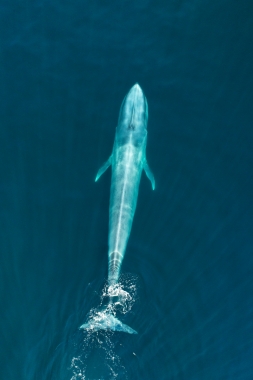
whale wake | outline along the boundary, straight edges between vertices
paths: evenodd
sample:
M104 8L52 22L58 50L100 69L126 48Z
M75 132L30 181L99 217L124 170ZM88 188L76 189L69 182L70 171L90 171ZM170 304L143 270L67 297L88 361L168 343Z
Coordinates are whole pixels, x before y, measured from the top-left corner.
M118 284L110 285L106 284L102 292L100 299L100 305L96 308L90 310L87 322L80 326L80 328L90 331L106 330L126 332L132 334L138 334L135 330L123 323L117 318L117 314L126 314L131 310L136 299L136 286L131 277L131 281L125 274L123 282L122 279ZM104 304L107 302L107 305Z
M72 356L70 368L72 372L71 380L83 380L92 378L101 379L107 379L105 378L116 379L129 380L125 367L119 354L119 350L124 350L124 340L115 334L115 331L123 331L134 335L137 332L121 322L118 318L124 318L128 313L132 314L132 309L138 299L137 293L139 288L137 276L130 274L121 274L118 284L111 286L106 283L99 297L99 303L97 307L91 309L88 314L86 322L80 328L83 333L80 343L76 347L76 355ZM111 305L108 301L111 298L115 299Z

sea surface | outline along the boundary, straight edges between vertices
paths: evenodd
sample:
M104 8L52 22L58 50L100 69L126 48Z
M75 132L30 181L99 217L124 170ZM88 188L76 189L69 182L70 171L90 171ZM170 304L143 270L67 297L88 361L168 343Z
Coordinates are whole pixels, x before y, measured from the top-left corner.
M253 0L88 0L1 0L0 7L0 337L0 380L253 380L253 66ZM106 331L88 331L78 329L102 302L107 276L107 248L110 184L110 168L96 184L94 180L99 168L111 154L120 105L127 92L137 81L148 99L149 111L147 158L156 180L156 190L152 191L149 180L142 176L136 213L122 269L121 285L131 294L131 303L122 315L122 321L137 331L138 335Z

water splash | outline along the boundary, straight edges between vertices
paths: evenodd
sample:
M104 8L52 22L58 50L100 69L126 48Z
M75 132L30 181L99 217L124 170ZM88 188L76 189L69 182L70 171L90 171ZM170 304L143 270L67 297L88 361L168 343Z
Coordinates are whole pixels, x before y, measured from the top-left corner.
M109 286L107 282L102 290L98 307L92 308L88 314L87 321L94 321L94 325L90 324L90 328L83 330L83 339L81 347L79 345L79 354L72 358L70 368L72 372L71 380L101 380L108 379L112 380L117 379L124 380L128 379L126 369L122 362L122 358L118 355L118 342L114 332L108 325L108 329L98 329L96 324L99 324L101 319L110 316L114 317L118 314L125 315L131 311L137 298L137 278L132 275L126 274L121 276L118 284ZM104 305L108 302L109 297L116 297L116 303ZM121 344L122 347L122 339Z
M117 297L117 301L112 304L112 312L118 311L123 314L127 313L131 310L133 306L136 301L137 295L137 280L134 276L126 275L122 275L120 278L118 283L114 285L110 285L106 284L102 292L101 298L101 302L100 306L103 306L104 300L108 297Z
M84 364L82 360L79 355L79 357L73 357L71 361L71 368L73 372L73 377L72 375L71 380L77 380L77 379L81 380L85 380L85 375L82 368L83 364Z

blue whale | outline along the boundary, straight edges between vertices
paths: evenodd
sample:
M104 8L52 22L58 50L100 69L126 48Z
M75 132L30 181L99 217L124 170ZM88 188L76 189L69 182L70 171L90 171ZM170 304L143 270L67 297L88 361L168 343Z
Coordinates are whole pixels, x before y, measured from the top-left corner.
M151 182L153 191L155 188L155 180L147 162L146 155L147 136L148 106L146 98L140 86L136 83L130 90L123 100L120 110L112 154L99 170L96 177L95 182L111 165L112 169L112 174L110 195L109 218L108 257L108 285L112 288L117 286L121 268L132 226L133 218L135 213L139 188L140 180L143 169ZM93 319L88 323L80 327L85 329L92 328L96 330L103 329L110 329L116 331L122 331L130 333L136 333L136 331L120 322L115 316L107 312L106 313L100 312L95 320ZM109 302L113 303L113 296Z

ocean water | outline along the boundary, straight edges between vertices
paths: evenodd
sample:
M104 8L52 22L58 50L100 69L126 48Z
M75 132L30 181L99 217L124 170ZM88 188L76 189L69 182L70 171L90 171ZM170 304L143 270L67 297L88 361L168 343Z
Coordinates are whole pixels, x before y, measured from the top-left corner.
M0 6L0 293L1 300L0 347L0 379L17 380L109 380L154 380L211 380L216 379L249 380L253 379L253 177L253 73L253 3L249 0L170 0L102 1L38 0L30 1L2 0ZM120 333L83 331L78 328L101 302L107 275L107 248L110 169L95 184L94 180L98 169L111 153L120 105L126 93L136 81L142 86L149 104L147 159L156 179L156 191L152 191L146 176L142 177L134 222L122 270L122 284L131 294L131 303L122 315L122 321L138 331L138 335Z

